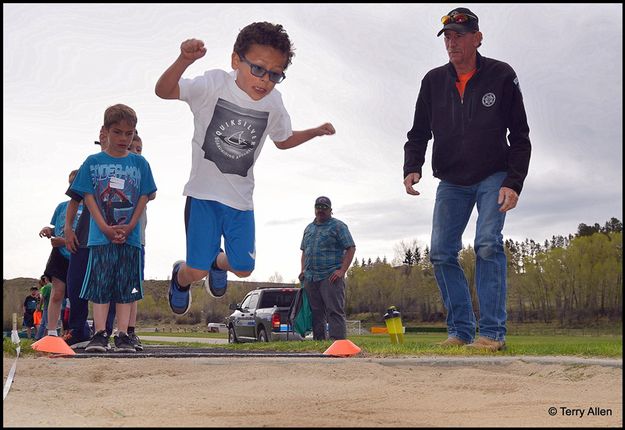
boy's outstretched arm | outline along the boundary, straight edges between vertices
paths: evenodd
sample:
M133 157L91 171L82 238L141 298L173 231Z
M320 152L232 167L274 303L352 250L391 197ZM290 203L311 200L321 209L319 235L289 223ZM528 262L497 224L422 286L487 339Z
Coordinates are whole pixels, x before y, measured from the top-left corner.
M53 237L54 233L54 229L48 226L44 226L39 233L39 236L42 237L50 238Z
M155 88L155 92L158 97L165 99L179 99L180 91L178 83L186 69L196 60L204 56L206 52L203 41L195 39L189 39L181 43L180 54L174 62L161 76L157 82Z
M293 133L287 140L280 142L274 142L276 146L280 149L289 149L297 146L315 137L325 135L331 135L335 134L335 129L331 123L325 123L318 127L301 131L293 131Z

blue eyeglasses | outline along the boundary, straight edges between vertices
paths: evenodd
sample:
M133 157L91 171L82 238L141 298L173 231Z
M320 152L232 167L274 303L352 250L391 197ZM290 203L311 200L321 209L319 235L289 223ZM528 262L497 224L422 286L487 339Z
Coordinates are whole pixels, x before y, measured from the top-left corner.
M258 65L252 63L242 56L239 56L240 60L249 65L251 74L254 76L261 78L268 74L270 82L278 83L282 82L286 77L284 73L279 73L268 70Z

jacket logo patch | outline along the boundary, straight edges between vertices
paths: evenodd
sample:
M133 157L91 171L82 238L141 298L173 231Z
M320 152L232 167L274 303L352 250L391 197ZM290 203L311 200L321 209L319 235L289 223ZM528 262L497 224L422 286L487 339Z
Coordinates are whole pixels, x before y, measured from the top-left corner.
M489 92L482 97L482 102L483 106L488 107L490 107L494 105L496 100L496 96L491 92Z

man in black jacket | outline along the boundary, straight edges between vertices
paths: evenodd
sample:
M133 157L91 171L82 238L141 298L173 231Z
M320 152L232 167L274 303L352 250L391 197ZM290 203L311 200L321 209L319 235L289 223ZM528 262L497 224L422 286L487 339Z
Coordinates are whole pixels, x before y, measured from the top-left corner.
M504 252L502 231L506 212L516 206L528 169L531 150L527 120L518 80L513 69L506 63L481 56L477 51L482 41L478 16L467 8L456 8L442 18L443 27L437 35L444 34L445 46L450 60L448 64L429 71L422 81L416 105L413 127L407 134L403 172L406 192L411 195L420 195L412 186L420 181L428 141L433 137L432 167L434 176L440 179L434 209L430 256L447 314L448 338L440 344L446 346L461 346L496 351L505 348L506 322L506 257ZM474 248L476 253L476 284L479 303L479 338L475 340L476 321L466 277L458 261L458 254L462 247L462 235L475 205L479 208Z

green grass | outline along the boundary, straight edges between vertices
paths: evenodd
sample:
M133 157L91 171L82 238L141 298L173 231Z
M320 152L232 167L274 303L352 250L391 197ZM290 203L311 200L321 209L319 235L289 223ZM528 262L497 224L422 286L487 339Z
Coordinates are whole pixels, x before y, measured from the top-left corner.
M348 339L362 349L364 356L375 357L428 356L436 355L447 356L493 355L498 356L572 356L590 358L602 357L607 358L622 358L622 338L621 334L595 335L509 335L506 341L508 350L494 353L471 351L461 347L445 348L433 345L437 342L445 339L446 335L439 333L407 333L404 338L404 343L400 345L392 344L387 334L352 336ZM226 338L226 334L208 333L147 333L139 332L143 344L150 345L164 343L149 340L149 335L167 336L181 346L228 349L239 351L244 350L311 353L322 353L333 343L330 341L300 341L232 344L210 344L191 342L176 342L176 338L185 337L212 338ZM21 339L21 355L26 356L36 354L31 347L33 341ZM3 352L10 356L15 356L15 346L8 337L3 339Z
M24 339L20 339L20 356L25 356L34 355L36 352L32 350L31 345L35 342L32 339L28 340ZM16 345L11 341L10 337L3 337L3 352L4 354L12 357L16 357Z
M622 322L609 322L605 321L597 324L584 324L579 327L564 327L558 324L552 323L508 323L508 335L543 335L558 336L562 335L579 336L598 336L609 335L622 336Z
M171 337L183 337L206 338L220 338L227 339L227 333L200 332L166 332L162 331L156 332L144 332L138 331L137 334L139 336L148 336Z
M555 336L539 335L509 335L506 340L507 350L495 354L499 356L518 356L523 355L546 356L615 357L622 357L622 337L618 335L603 335L599 336L577 335L559 335ZM350 336L349 340L361 348L366 356L424 356L429 355L462 356L492 354L483 352L471 351L461 347L445 348L433 345L437 342L445 339L447 335L438 333L407 333L404 338L404 343L400 345L392 344L389 336L384 334L372 335ZM332 341L295 341L291 342L283 342L228 344L211 345L196 343L181 343L189 346L210 348L215 347L237 350L244 350L290 352L303 352L322 353L331 345ZM160 342L150 341L148 336L153 333L139 333L144 344L156 344ZM172 338L179 337L190 337L183 333L171 333ZM226 337L222 334L214 334L210 337Z

